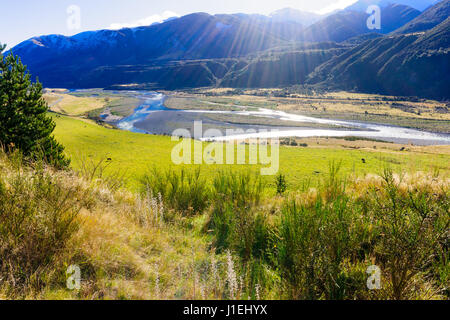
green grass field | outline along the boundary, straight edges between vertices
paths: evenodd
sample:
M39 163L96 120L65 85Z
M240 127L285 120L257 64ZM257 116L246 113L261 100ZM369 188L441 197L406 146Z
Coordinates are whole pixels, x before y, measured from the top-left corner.
M139 179L148 170L152 168L165 169L176 166L171 161L172 148L178 143L171 141L171 137L147 135L105 128L92 122L69 117L52 115L56 123L55 137L66 147L66 151L72 160L72 165L75 169L79 168L82 161L89 159L95 162L102 159L111 158L108 170L115 173L119 171L126 176L128 186L133 189L137 188ZM333 161L342 161L342 173L360 176L370 173L380 173L387 165L397 171L415 171L419 170L430 171L438 170L447 175L449 171L448 165L450 158L448 154L438 152L431 155L428 151L418 152L403 152L391 150L371 150L367 148L359 149L344 148L328 146L317 146L310 144L308 148L280 146L280 172L287 176L288 185L291 190L300 189L309 181L313 184L328 173L329 164ZM260 166L240 165L209 165L201 164L203 176L210 177L218 170L244 170L259 171ZM265 178L269 184L273 183L274 177L269 176Z

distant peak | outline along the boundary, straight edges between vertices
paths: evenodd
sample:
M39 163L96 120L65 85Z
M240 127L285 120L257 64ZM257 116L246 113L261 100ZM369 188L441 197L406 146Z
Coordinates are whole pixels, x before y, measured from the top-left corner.
M269 15L273 20L281 22L294 22L299 23L305 26L311 25L319 20L322 16L318 14L314 13L291 8L284 8L274 12Z
M345 10L364 11L371 5L377 5L381 7L386 7L390 5L395 5L393 6L399 5L408 6L418 10L422 11L433 5L437 3L442 0L359 0L345 9Z
M270 14L268 15L272 17L281 14L303 14L320 15L312 12L306 11L305 11L288 7L286 7L273 12Z

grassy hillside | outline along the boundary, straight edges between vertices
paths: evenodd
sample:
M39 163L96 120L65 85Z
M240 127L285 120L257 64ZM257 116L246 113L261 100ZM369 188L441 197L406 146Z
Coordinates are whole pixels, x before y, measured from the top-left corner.
M259 177L246 174L217 173L213 176L214 184L209 187L196 175L157 171L149 174L137 194L119 188L109 179L96 179L91 176L67 171L56 171L39 162L25 164L18 153L7 155L0 153L0 288L1 298L61 299L352 299L448 299L449 264L448 259L449 195L448 180L437 174L422 174L397 175L386 169L382 177L370 175L352 181L339 173L339 167L332 164L316 189L292 190L287 194L275 196L263 195ZM375 263L382 271L382 288L371 292L366 286L367 268ZM78 291L66 288L67 271L70 265L80 266L82 280Z
M222 263L224 257L211 253L204 235L190 231L181 223L165 223L163 217L165 206L158 198L130 193L113 187L104 181L64 171L58 172L46 167L41 163L34 163L30 168L22 163L18 154L7 156L0 151L0 256L0 299L7 299L131 299L185 299L218 298L223 290L218 289L210 282L201 293L191 274L200 274L201 266L213 261ZM81 268L82 281L80 290L68 290L66 286L66 270L73 263ZM223 277L222 269L216 275ZM14 218L21 217L20 221Z
M446 0L437 2L434 6L430 7L426 10L420 15L414 19L410 21L400 28L392 33L397 34L404 34L418 32L422 32L433 28L448 18L450 13L450 1Z
M54 112L61 113L73 116L81 116L86 114L91 111L104 108L108 102L104 98L80 97L73 96L73 95L59 93L57 94L46 94L46 101L51 105L50 109Z
M367 41L339 56L323 64L310 74L307 83L315 84L322 83L324 87L370 93L378 93L390 95L417 96L440 99L446 99L448 95L446 85L448 81L448 75L444 70L448 69L449 26L450 20L448 19L439 25L421 35L417 34L399 35L379 38ZM429 70L436 70L431 74Z

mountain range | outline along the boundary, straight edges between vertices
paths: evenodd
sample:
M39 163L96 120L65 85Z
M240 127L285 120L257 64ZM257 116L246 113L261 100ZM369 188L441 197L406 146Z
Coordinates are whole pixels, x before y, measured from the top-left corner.
M346 10L349 11L353 10L358 11L363 11L365 12L370 5L377 5L383 8L389 5L394 4L399 4L408 6L416 9L422 11L436 4L440 0L360 0L353 4L347 7Z
M420 15L420 11L404 5L394 4L390 4L381 10L381 30L369 30L367 24L368 14L365 12L347 10L331 15L307 28L302 34L300 40L313 42L320 41L330 41L341 42L353 37L367 33L371 31L386 34L392 32Z
M289 8L285 8L274 12L269 15L273 21L282 23L287 22L293 22L298 23L306 27L307 27L317 22L322 19L322 15L317 14L309 12L306 12Z
M331 59L316 69L307 79L307 83L314 84L320 83L327 88L331 88L364 92L378 92L392 95L415 96L421 96L439 98L449 96L450 70L449 48L450 42L450 17L436 27L422 34L397 35L386 37L381 37L367 41L337 57Z
M443 1L436 4L436 5L429 8L419 16L405 24L404 26L398 29L395 33L400 34L404 34L416 32L422 32L433 28L438 25L444 21L449 17L450 7L450 1Z
M20 44L12 49L45 86L74 88L107 87L132 84L147 89L174 89L212 86L235 87L276 87L303 84L326 86L332 88L404 95L423 95L441 98L450 98L444 80L448 80L449 61L448 21L450 0L443 0L423 12L418 11L437 1L429 0L408 1L412 6L405 5L403 1L390 1L380 0L382 28L378 30L369 30L366 22L369 15L363 10L366 0L362 0L347 9L325 16L283 8L269 16L240 14L211 15L204 13L195 13L158 24L130 29L85 32L71 37L56 35L35 37Z

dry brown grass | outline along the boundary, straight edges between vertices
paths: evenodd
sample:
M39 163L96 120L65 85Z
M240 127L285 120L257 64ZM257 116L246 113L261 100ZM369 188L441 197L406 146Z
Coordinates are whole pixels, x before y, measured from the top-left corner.
M271 105L275 106L279 110L315 115L328 115L353 114L364 116L367 112L369 115L402 117L418 119L450 120L450 112L441 112L446 109L446 104L433 100L429 100L416 102L399 100L395 97L370 94L366 94L345 92L332 92L319 95L302 95L300 94L289 97L260 96L267 93L272 94L283 91L282 89L271 89L245 90L245 95L229 95L228 92L232 92L232 89L220 88L222 89L210 89L200 90L197 94L192 94L181 92L171 92L172 96L176 97L191 98L208 98L208 100L219 100L232 103L250 104ZM213 94L218 96L212 97L207 97L206 94Z
M85 114L91 111L104 108L108 102L104 98L86 97L76 97L72 95L63 93L55 93L51 92L44 95L45 100L51 105L50 109L54 112L72 116L80 116ZM113 98L112 101L117 100L117 98ZM55 104L55 102L59 102Z
M209 244L205 237L185 228L182 219L175 223L166 222L164 218L165 208L158 197L154 198L149 195L141 196L122 190L112 191L104 182L94 178L87 179L72 172L64 171L55 171L47 167L44 171L64 190L71 191L70 199L78 203L81 208L76 218L79 228L52 258L51 263L31 271L29 281L25 280L25 286L17 287L6 281L5 274L0 274L0 298L52 299L215 299L220 298L224 289L215 279L211 278L211 260L220 261L225 258L210 253ZM33 169L23 166L15 169L7 157L2 153L0 159L1 177L6 181L11 181L19 177L26 180L32 179L35 173ZM80 291L72 291L65 288L65 272L68 266L74 264L80 266L82 279ZM223 277L223 267L218 276Z
M244 299L246 286L251 292L257 289L247 283L238 260L226 253L217 255L211 245L212 238L203 229L207 221L207 214L189 218L168 209L159 196L148 193L136 194L116 187L112 188L107 176L99 179L85 173L79 174L69 171L55 171L50 168L43 169L63 191L71 191L71 201L81 208L76 220L79 227L47 265L32 272L28 283L33 284L19 289L5 282L5 276L0 273L0 298L57 299L221 299L233 296ZM449 191L450 180L435 173L417 172L413 174L393 175L400 194L416 189L425 190L430 194L442 194ZM35 168L16 164L0 152L0 178L7 182L19 177L26 180L33 179L36 173ZM370 190L382 187L382 179L374 174L361 177L349 177L345 192L355 198L362 197ZM433 299L442 297L435 286L423 277L417 275L410 284L411 292L416 292L416 299ZM277 223L285 197L266 197L262 201L262 210L267 213L271 225ZM81 289L77 292L66 289L65 284L67 267L73 264L80 265L82 273ZM293 192L290 196L302 203L314 204L322 192L329 192L330 188L318 189L307 188L303 191ZM269 281L256 291L264 298L283 298L283 288ZM228 291L232 282L233 292ZM380 295L376 298L389 298ZM351 266L358 269L362 266Z

